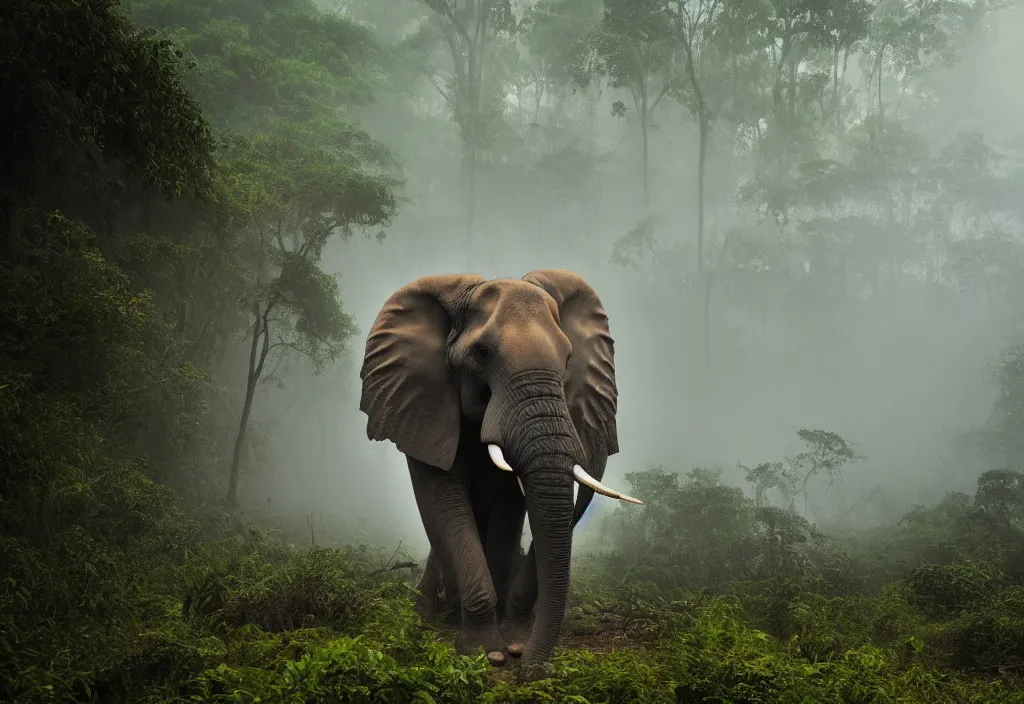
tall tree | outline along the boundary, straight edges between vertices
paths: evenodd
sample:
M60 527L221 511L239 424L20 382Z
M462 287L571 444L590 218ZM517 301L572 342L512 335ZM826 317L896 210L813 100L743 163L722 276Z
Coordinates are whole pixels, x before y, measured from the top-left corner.
M959 39L975 27L987 13L1004 5L1000 0L990 3L977 0L875 0L867 40L863 43L864 59L872 63L867 75L873 79L874 89L867 92L868 97L874 92L874 105L877 109L876 135L884 129L886 109L884 78L887 72L897 77L896 86L899 103L909 93L913 93L916 85L925 74L951 64L959 58Z
M676 84L673 63L674 51L672 25L669 17L664 11L662 0L606 0L602 24L593 39L604 73L613 87L626 89L631 93L641 135L642 182L643 186L642 217L646 219L650 214L649 136L654 113ZM626 115L626 105L616 102L612 111L622 116Z
M393 190L397 184L391 177L353 169L351 157L359 156L364 167L388 155L358 129L346 145L349 159L321 151L314 142L300 141L277 135L236 140L228 167L235 173L249 176L235 184L248 200L261 202L249 222L245 247L249 268L250 346L244 396L229 472L228 504L235 505L244 443L256 389L265 374L271 354L299 354L309 358L318 372L325 361L335 361L356 329L353 321L341 308L336 280L318 267L324 248L332 237L350 237L354 229L388 224L396 206ZM342 135L335 133L336 145L343 146Z
M670 0L666 9L672 20L673 37L681 54L682 83L687 89L677 91L688 110L697 122L699 134L699 145L697 189L697 226L696 269L704 292L703 325L705 366L710 368L711 308L712 278L707 272L704 253L705 243L705 186L708 145L711 134L713 113L709 100L710 80L707 74L711 69L712 62L726 60L722 48L713 45L720 18L724 11L724 0Z
M467 268L472 269L474 260L474 231L477 215L479 154L486 137L486 106L485 71L490 53L498 36L516 31L516 21L510 0L422 0L432 12L432 20L423 24L419 32L405 42L407 47L429 50L441 41L447 49L451 67L439 77L435 74L436 68L425 54L422 65L433 85L446 101L460 130L463 145L462 168L462 189L465 211L465 255Z
M523 143L532 146L536 156L528 170L526 178L541 205L537 210L537 234L541 240L549 223L560 216L564 220L556 228L563 232L575 232L582 219L585 238L592 232L601 191L599 178L601 157L597 129L597 112L601 103L601 87L598 80L599 60L592 40L601 23L603 12L603 0L540 0L528 8L520 24L519 36L525 49L525 60L534 81L531 128Z
M172 32L207 70L192 75L195 90L208 107L214 125L224 131L219 159L217 220L231 245L232 295L245 302L244 326L249 352L239 422L228 471L227 504L236 504L246 435L257 389L274 355L304 355L317 367L337 357L356 327L342 309L336 281L319 267L324 248L332 238L347 238L357 229L377 231L389 223L397 208L396 190L401 186L391 152L348 118L344 109L371 99L381 49L366 29L341 16L324 14L306 0L285 0L270 7L244 2L171 6L157 0L140 0L133 10L140 21ZM234 40L246 36L250 44Z
M538 0L526 10L521 25L521 35L527 51L537 66L541 88L538 97L560 91L562 95L593 83L598 68L594 44L591 40L600 26L603 13L602 0Z

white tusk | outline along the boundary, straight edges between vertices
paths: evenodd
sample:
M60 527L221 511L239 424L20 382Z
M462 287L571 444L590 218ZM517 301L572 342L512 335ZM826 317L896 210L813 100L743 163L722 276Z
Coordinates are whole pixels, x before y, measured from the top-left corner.
M501 450L496 444L488 444L488 452L492 461L499 469L510 472L513 472L513 468L505 461Z
M572 525L572 521L575 514L575 509L577 505L578 499L579 487L579 483L574 481L573 484L573 512L570 516L570 528Z
M493 463L500 469L504 471L512 472L514 471L510 465L505 461L501 450L496 444L488 444L488 453ZM525 489L522 480L517 475L517 479L521 492L525 498Z
M609 497L636 504L644 504L641 500L620 493L607 487L591 476L579 465L575 465L573 469L573 474L576 481L592 489L596 492Z

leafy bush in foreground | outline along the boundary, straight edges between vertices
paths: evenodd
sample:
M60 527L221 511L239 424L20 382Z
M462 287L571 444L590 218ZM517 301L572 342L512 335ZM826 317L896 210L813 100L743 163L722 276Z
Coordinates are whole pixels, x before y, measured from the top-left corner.
M1024 648L1022 614L1024 587L997 567L981 562L907 565L904 576L880 590L838 594L829 579L809 567L743 580L674 585L656 572L624 572L622 558L613 554L579 555L561 646L550 664L525 674L516 665L494 672L482 657L456 656L449 635L421 622L414 610L412 583L380 570L381 555L366 549L300 549L247 526L237 526L222 540L195 541L184 559L147 578L123 558L112 556L104 568L115 578L104 580L107 609L56 614L53 622L70 627L36 649L10 648L0 690L9 701L198 702L537 702L836 702L1024 702L1013 676ZM735 545L747 546L742 530L734 529ZM649 521L663 515L655 505L647 515ZM696 492L714 489L701 477ZM74 657L52 658L55 652L74 652Z

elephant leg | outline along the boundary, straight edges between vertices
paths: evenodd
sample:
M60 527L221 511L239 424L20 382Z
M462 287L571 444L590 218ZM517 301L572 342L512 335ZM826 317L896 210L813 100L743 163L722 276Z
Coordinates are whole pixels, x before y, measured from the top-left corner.
M443 621L454 627L458 627L461 623L461 601L455 574L451 567L439 561L441 572L441 585L442 597L440 601L440 611Z
M417 586L420 596L417 600L417 609L425 620L436 617L440 612L443 606L441 593L444 583L441 564L436 552L432 548L428 555L423 574Z
M425 572L417 589L424 595L417 602L418 609L425 620L435 618L446 624L458 628L461 622L461 605L455 575L439 558L437 552L430 549ZM481 531L481 544L487 544Z
M440 622L457 628L461 622L461 607L454 574L450 572L437 555L432 549L429 559L428 568L434 570L432 592L429 584L425 587L416 587L423 594L432 593L433 602L426 596L420 597L417 601L417 608L424 620L436 620ZM428 578L425 572L421 585Z
M436 614L439 604L439 593L441 584L440 569L434 552L431 548L428 554L423 574L416 586L419 596L416 601L417 609L423 618L428 618Z
M456 641L456 650L461 654L472 654L478 647L482 647L492 665L501 666L506 662L504 639L499 632L495 610L497 598L489 571L470 499L468 483L456 468L450 471L441 470L407 457L415 498L432 551L436 551L443 571L452 573L461 602L462 622L461 631Z
M513 500L497 504L489 518L485 552L488 566L496 592L497 600L497 613L500 618L505 611L512 580L514 563L518 547L521 541L525 516L525 504L521 501Z

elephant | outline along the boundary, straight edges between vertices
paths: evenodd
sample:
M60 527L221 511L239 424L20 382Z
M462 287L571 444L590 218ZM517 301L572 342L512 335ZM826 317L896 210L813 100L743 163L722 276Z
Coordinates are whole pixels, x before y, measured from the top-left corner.
M535 270L522 278L486 279L476 274L426 275L395 291L382 306L367 336L361 372L360 410L367 416L366 436L373 441L389 440L405 455L415 499L431 550L424 582L441 576L458 594L462 622L454 644L459 654L471 654L482 648L492 666L502 667L510 655L531 666L550 659L564 616L569 580L572 531L596 492L630 503L643 503L601 484L608 457L618 452L614 350L607 314L594 289L579 275L564 269ZM511 574L528 515L533 539L522 569Z

